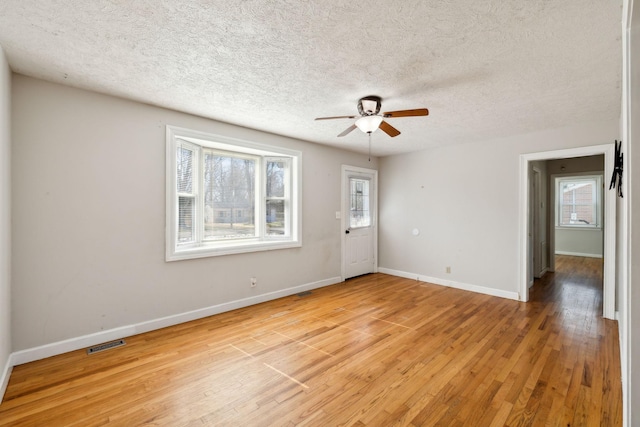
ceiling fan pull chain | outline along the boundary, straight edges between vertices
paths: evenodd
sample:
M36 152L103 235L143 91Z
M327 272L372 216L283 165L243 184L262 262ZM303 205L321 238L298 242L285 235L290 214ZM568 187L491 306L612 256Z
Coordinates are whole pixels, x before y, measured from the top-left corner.
M369 162L371 161L370 156L371 158L371 138L372 132L370 132L368 133L369 139L369 156L368 160Z

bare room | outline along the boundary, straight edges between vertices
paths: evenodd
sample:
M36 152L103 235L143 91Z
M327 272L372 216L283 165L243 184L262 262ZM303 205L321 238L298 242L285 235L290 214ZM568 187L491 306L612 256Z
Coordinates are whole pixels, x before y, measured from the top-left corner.
M634 278L640 277L639 192L632 176L639 157L633 135L640 134L640 22L633 1L585 1L371 2L264 0L155 2L6 0L0 6L0 425L325 426L630 426L639 425L640 297Z

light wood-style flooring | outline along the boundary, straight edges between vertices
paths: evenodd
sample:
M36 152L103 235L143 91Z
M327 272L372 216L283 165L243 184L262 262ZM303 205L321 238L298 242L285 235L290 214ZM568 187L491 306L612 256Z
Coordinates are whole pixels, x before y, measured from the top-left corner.
M536 282L528 304L381 274L366 275L301 296L293 296L128 338L126 346L91 355L78 351L15 367L0 410L0 425L23 426L297 426L621 426L621 391L617 323L602 319L602 259L557 257L557 271Z

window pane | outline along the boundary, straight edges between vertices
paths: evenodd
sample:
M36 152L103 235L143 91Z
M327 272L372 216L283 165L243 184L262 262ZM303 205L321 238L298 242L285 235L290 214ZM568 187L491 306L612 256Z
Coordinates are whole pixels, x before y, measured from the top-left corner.
M204 238L208 240L233 239L248 237L254 237L256 233L255 220L255 159L249 159L217 154L209 151L204 157Z
M193 219L194 221L194 212L195 206L194 199L190 197L179 197L178 220L178 243L184 243L193 242L195 237L194 232Z
M284 235L285 233L285 200L270 200L266 202L266 221L267 235L271 236Z
M596 195L595 186L596 184L594 180L567 180L561 182L560 187L561 196L560 225L596 225Z
M286 163L283 161L266 161L266 197L285 197L285 177Z
M178 193L192 193L193 185L193 160L194 154L192 150L179 146L177 149L177 189Z
M350 214L349 223L351 228L362 227L366 227L371 225L370 210L369 181L364 179L350 178Z

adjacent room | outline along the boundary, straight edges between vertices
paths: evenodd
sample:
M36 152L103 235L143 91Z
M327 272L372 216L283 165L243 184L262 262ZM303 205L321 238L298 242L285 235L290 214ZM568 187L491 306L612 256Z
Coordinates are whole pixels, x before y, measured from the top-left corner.
M632 426L640 423L637 330L640 299L632 284L640 266L637 232L640 195L631 178L640 150L633 150L640 96L640 42L633 2L572 1L370 2L261 0L156 2L7 0L0 8L0 425L236 425L471 426L572 425Z

